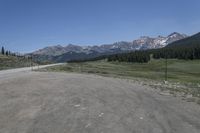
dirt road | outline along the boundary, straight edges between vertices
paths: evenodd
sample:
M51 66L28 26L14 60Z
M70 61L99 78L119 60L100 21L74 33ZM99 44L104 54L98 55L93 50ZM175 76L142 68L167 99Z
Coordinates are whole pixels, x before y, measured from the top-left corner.
M2 72L0 74L0 133L200 133L200 106L194 103L188 103L180 98L169 96L164 96L145 86L119 79L109 78L99 76L91 75L64 73L36 72L31 72L30 70L22 71L18 70L10 73Z

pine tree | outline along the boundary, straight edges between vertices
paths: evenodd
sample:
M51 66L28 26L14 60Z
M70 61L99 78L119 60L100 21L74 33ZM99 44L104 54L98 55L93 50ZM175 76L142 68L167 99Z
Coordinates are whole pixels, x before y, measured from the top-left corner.
M2 55L6 54L5 53L4 47L2 47L1 52Z
M5 52L6 56L8 56L8 51Z

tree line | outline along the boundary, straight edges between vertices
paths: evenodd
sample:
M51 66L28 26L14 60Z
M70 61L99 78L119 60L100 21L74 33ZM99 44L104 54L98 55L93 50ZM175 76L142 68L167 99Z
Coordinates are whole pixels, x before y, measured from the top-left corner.
M145 63L149 62L151 57L155 59L165 58L172 59L183 59L187 60L200 59L200 45L194 45L190 44L192 45L180 46L182 45L177 45L169 47L166 47L158 49L154 49L139 51L135 51L127 53L122 53L110 55L101 56L89 59L74 60L68 61L71 62L79 62L94 61L106 59L108 61L128 62L132 62Z
M8 50L4 50L6 49L2 46L1 50L1 54L4 55L8 56L9 55L15 56L15 54Z
M112 55L107 57L108 61L112 61L127 62L131 62L146 63L150 61L150 58L152 54L152 58L157 59L163 58L174 59L182 59L187 60L200 59L200 45L191 45L193 44L185 46L180 46L166 47L158 49L154 49L142 51L136 51L129 53L124 54L120 54Z
M108 56L107 59L108 61L112 61L125 62L133 62L144 63L148 63L146 62L150 61L150 55L149 51L134 51L136 52L127 53L117 54Z
M111 61L126 62L132 62L147 63L149 60L150 62L150 55L149 51L134 51L136 52L123 53L108 55L104 55L93 58L85 59L83 59L71 60L67 62L69 63L82 62L91 61L104 60L102 59L109 61L109 62Z
M197 47L183 47L179 48L181 47L166 48L157 50L153 52L153 58L157 59L164 58L175 59L173 58L180 59L191 60L196 59L200 59L200 48L199 46Z
M1 50L0 54L2 55L9 56L13 56L21 58L26 58L26 56L23 55L19 53L11 52L10 50L6 50L3 45L1 48ZM31 58L29 57L27 57L27 58Z

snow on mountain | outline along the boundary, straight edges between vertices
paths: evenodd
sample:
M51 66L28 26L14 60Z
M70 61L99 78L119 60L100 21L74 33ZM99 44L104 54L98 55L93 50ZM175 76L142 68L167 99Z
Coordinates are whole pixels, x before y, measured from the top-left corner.
M102 53L111 53L121 51L121 52L126 51L142 50L149 49L153 49L160 48L164 47L170 43L174 42L187 37L187 35L178 33L177 32L173 32L173 33L167 36L168 37L159 36L154 38L146 36L143 36L138 39L131 42L122 41L111 44L106 44L98 46L82 46L70 44L66 46L65 47L60 45L48 47L41 49L32 53L32 54L37 55L49 55L54 56L61 55L65 53L71 52L80 53L84 53L88 54L93 52Z

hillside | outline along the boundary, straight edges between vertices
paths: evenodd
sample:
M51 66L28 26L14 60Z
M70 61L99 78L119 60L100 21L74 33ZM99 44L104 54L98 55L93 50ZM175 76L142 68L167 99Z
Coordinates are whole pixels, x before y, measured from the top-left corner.
M166 48L177 47L199 47L200 45L200 32L192 36L185 38L181 40L176 41L166 46Z
M9 56L5 56L0 54L0 70L13 68L26 67L30 66L31 64L30 60L29 60L26 58L21 57ZM33 63L34 66L36 63Z
M184 59L188 60L189 59L191 60L196 59L200 59L200 33L198 33L194 35L178 41L175 41L175 42L168 45L164 48L163 49L159 49L154 52L154 57L157 58L173 58Z

